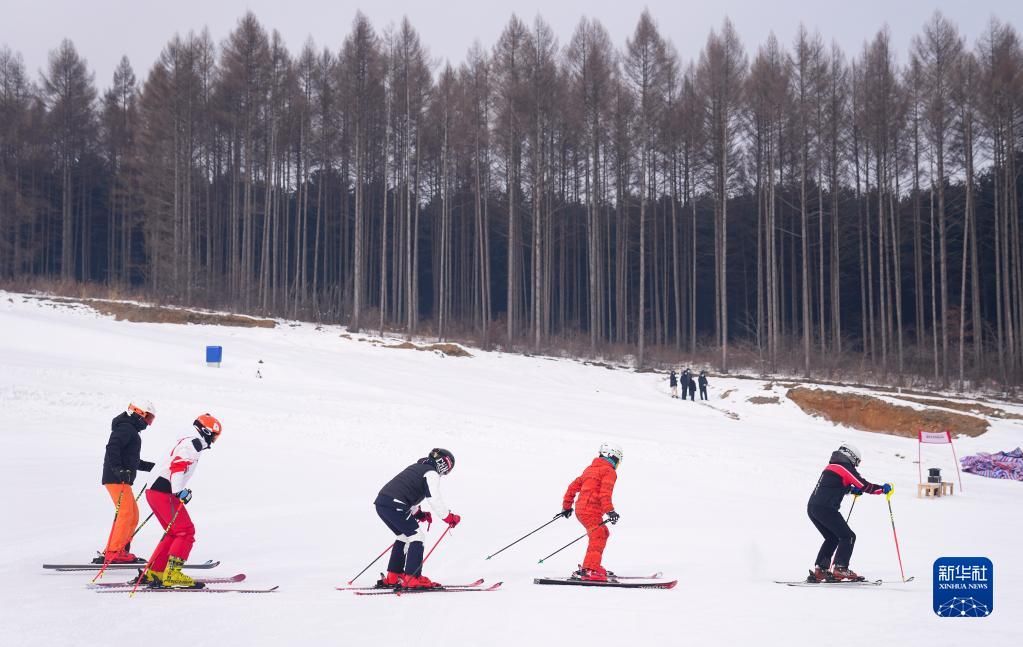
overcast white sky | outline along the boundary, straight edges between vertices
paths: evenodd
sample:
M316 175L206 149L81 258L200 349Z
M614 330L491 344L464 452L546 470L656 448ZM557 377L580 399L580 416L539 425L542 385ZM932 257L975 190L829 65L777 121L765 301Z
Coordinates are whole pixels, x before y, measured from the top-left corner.
M33 79L46 66L47 54L65 37L71 38L96 75L97 86L107 88L117 61L126 53L141 82L166 42L174 35L208 27L216 43L222 42L244 12L251 9L267 29L277 29L295 54L310 36L318 46L338 50L350 27L355 11L360 8L380 30L408 15L434 60L460 63L474 39L491 48L513 11L528 22L539 13L551 24L562 45L566 44L581 16L597 17L608 29L619 48L632 31L644 5L649 8L664 36L672 41L686 62L698 55L711 28L719 27L725 16L730 17L751 54L772 30L784 43L790 43L800 22L820 31L826 41L836 40L848 56L859 53L863 43L888 23L900 60L905 60L910 41L936 8L955 21L972 45L993 16L1023 29L1023 0L650 0L646 3L623 0L358 0L247 0L0 0L0 44L20 52Z

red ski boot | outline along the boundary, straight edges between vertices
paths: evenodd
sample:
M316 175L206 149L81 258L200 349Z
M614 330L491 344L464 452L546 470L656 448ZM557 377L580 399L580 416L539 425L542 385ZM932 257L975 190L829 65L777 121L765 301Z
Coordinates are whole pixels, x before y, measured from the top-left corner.
M598 567L593 569L584 569L585 571L580 579L584 581L605 582L609 581L608 578L608 572L602 567Z
M385 574L387 575L381 574L381 578L377 581L375 586L378 588L394 588L400 584L403 574L389 571Z
M404 575L401 580L401 586L410 589L418 589L439 588L443 585L432 581L428 578L424 576Z
M124 550L120 550L116 551L106 551L104 555L105 562L112 564L135 563L139 561L137 557L131 553Z
M830 582L835 581L830 571L819 566L815 566L814 570L809 571L809 574L806 580L807 583L813 583Z
M852 571L846 566L836 566L833 568L832 575L834 581L865 581L865 577L859 575Z

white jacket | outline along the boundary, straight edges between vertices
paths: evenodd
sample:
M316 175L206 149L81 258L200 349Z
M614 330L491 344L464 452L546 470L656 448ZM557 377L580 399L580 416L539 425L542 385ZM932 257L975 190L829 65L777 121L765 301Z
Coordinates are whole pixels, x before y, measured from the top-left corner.
M450 509L446 504L440 494L440 475L435 471L431 470L426 472L424 476L430 495L423 502L429 505L437 519L441 520L450 514ZM422 503L413 507L410 513L414 514L422 509Z
M158 476L170 481L172 493L177 493L186 487L187 482L195 472L202 450L206 448L205 440L197 433L179 439L165 460L159 463Z

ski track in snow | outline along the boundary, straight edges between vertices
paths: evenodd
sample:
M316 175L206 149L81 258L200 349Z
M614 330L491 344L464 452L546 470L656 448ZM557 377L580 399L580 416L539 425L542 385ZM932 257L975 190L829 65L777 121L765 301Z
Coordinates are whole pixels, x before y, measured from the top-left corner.
M937 501L916 499L915 440L849 430L802 414L778 386L769 393L758 380L713 378L710 393L712 408L670 398L665 376L474 350L472 359L385 348L340 337L341 327L283 324L273 330L117 322L82 308L57 307L0 290L0 491L5 492L0 551L0 626L8 645L110 645L113 640L156 645L396 644L410 639L466 645L573 645L604 638L639 645L811 645L895 645L1014 644L1023 638L1015 612L1023 607L1023 566L1018 548L1023 522L1023 484L963 475L966 493ZM99 481L110 419L134 397L150 398L159 410L155 426L143 432L143 457L155 461L207 410L222 419L225 436L200 462L189 509L198 529L191 560L222 559L214 575L246 572L251 588L280 585L278 593L260 596L103 596L85 588L92 574L43 572L41 563L87 560L106 540L113 508ZM897 485L892 501L908 583L827 591L778 586L772 580L802 578L821 541L805 514L805 502L831 451L845 439L864 451L863 476ZM503 589L488 596L361 596L335 591L392 540L371 505L381 484L435 445L455 452L458 467L443 482L445 499L463 518L427 563L426 574L441 582L504 580ZM482 558L551 518L568 483L588 464L603 440L620 441L626 453L613 499L622 521L612 528L604 565L625 574L660 571L680 584L670 591L599 590L533 586L532 577L567 575L583 557L584 541L542 564L536 560L583 533L575 519L552 525L488 562ZM971 621L938 619L931 610L931 563L940 556L978 556L991 558L997 574L993 615ZM858 536L852 567L869 578L900 579L885 498L865 496L850 521ZM995 419L988 434L956 441L958 454L1011 449L1023 443L1023 426ZM924 446L924 463L954 476L954 464L946 447ZM134 541L136 552L148 556L161 530L151 522ZM205 344L224 345L225 364L217 370L203 364ZM754 395L781 395L780 405L754 405L745 400ZM436 522L426 541L428 550L444 527ZM383 560L357 582L369 584ZM135 490L151 477L141 472Z

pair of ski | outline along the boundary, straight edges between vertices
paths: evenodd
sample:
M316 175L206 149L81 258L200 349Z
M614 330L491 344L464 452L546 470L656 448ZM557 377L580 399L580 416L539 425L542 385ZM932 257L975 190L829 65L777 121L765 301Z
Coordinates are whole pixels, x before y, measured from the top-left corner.
M499 582L484 586L484 579L481 578L473 582L467 584L449 585L427 588L382 587L376 586L347 586L335 587L340 591L351 591L360 596L399 595L427 593L485 592L497 591L504 582Z
M269 593L277 590L278 586L262 589L220 588L209 588L210 584L227 584L243 582L247 576L241 573L228 577L193 578L195 582L203 584L203 588L166 588L141 586L135 587L136 579L125 582L106 582L89 584L89 588L102 592L110 593L115 592L131 592L133 589L142 593L158 592L231 593Z
M48 570L54 570L60 572L71 572L99 570L103 568L103 562L98 563L70 564L43 564L42 567ZM111 563L106 565L106 570L120 570L144 568L146 564L146 560L137 560L136 562L122 563ZM189 569L211 569L220 565L220 561L208 560L209 561L192 564L185 564L182 568Z
M794 587L820 587L824 588L831 587L845 588L861 586L880 586L884 584L898 584L898 581L887 581L879 579L875 580L854 580L813 582L805 580L797 581L774 581L776 583ZM907 583L913 581L915 577L909 577L901 583Z
M587 587L606 588L655 589L671 589L677 585L677 580L663 581L661 571L648 576L623 576L619 575L609 576L609 581L601 581L583 580L576 577L560 578L537 578L533 580L534 584L546 585L581 586Z

